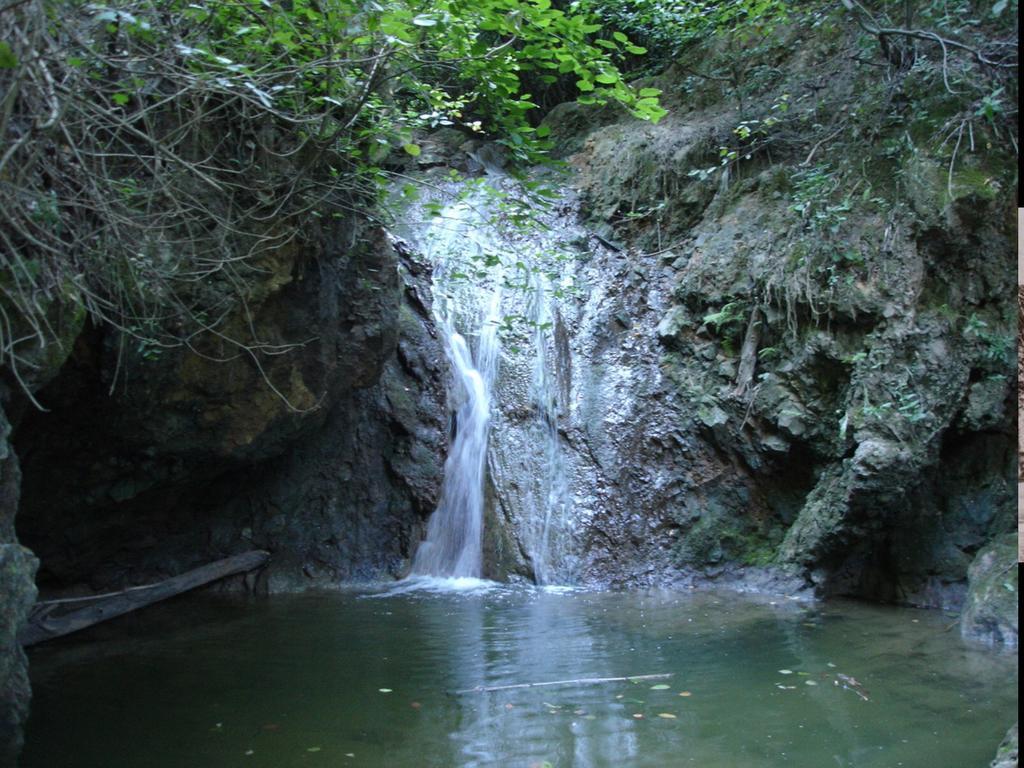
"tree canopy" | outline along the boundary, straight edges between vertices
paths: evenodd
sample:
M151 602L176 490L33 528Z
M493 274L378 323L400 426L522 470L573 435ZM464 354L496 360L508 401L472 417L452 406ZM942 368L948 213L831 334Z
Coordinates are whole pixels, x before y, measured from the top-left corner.
M0 157L0 204L8 216L0 232L0 293L4 315L0 328L0 360L16 371L20 351L56 336L47 309L56 301L80 304L94 317L135 338L150 355L208 329L249 294L262 256L303 237L310 217L373 216L389 177L385 166L393 152L418 155L417 132L447 125L501 142L520 162L538 158L547 146L531 90L569 84L585 102L618 102L639 118L656 121L663 113L655 91L631 89L617 66L623 57L644 53L619 31L604 37L589 14L555 9L550 0L289 0L217 0L205 3L117 0L104 4L59 0L27 0L8 4L0 16L0 130L7 143Z
M541 108L571 97L584 104L616 103L639 119L656 122L666 114L657 88L632 86L629 81L646 59L658 68L678 60L684 48L723 38L729 49L693 75L727 84L741 104L735 146L722 148L723 163L736 163L784 132L778 116L744 115L743 100L751 81L773 77L769 54L775 30L841 15L856 22L884 61L870 63L908 81L923 70L921 51L930 48L951 113L968 115L955 124L957 149L983 127L998 142L1016 118L1016 81L1007 74L1016 63L1015 0L787 3L783 0L218 0L202 3L148 0L13 0L0 9L0 204L6 215L0 231L0 364L16 372L23 353L61 335L53 326L52 306L70 303L132 338L147 355L187 343L192 335L215 331L224 316L251 298L268 254L311 237L310 221L376 219L398 159L420 155L419 136L444 126L499 142L519 164L541 160L551 145Z

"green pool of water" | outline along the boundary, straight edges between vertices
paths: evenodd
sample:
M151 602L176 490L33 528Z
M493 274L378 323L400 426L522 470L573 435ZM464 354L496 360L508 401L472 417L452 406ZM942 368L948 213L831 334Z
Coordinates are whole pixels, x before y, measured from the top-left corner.
M451 593L330 593L249 601L192 595L31 652L34 698L21 768L144 768L412 766L590 767L603 766L754 768L758 766L983 768L1017 714L1017 663L1015 654L994 654L965 646L944 614L842 602L810 604L724 594L549 592L522 587ZM458 690L520 683L672 672L666 681L622 682L452 694Z

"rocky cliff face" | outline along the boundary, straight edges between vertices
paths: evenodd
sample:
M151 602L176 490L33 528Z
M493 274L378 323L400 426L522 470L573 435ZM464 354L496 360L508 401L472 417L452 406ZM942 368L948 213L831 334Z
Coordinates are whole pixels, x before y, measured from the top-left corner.
M49 594L89 593L150 582L246 549L265 548L275 555L258 580L238 578L222 587L275 591L400 575L423 520L435 504L445 450L443 356L430 320L429 273L410 256L399 257L380 230L358 227L325 233L318 253L287 249L273 255L250 303L212 335L194 340L193 349L155 351L107 329L84 324L80 313L61 350L30 382L44 413L13 391L14 433L4 417L0 438L0 588L4 613L0 622L0 734L6 753L15 753L29 694L24 656L14 637L35 598L36 552L42 563L37 583ZM251 338L257 341L244 349L229 338Z
M25 467L18 527L22 538L41 558L40 586L50 589L105 589L152 580L246 548L262 547L281 553L267 575L266 586L274 589L396 572L409 547L409 533L432 506L444 448L439 408L426 401L441 397L441 355L426 319L429 298L422 278L403 265L378 229L334 234L318 257L287 251L278 254L259 301L249 303L247 319L260 346L241 350L219 337L204 340L199 351L165 352L154 358L135 348L123 349L120 336L90 328L82 334L60 376L37 395L51 412L24 410L14 443Z
M536 279L502 300L504 315L531 321L505 338L490 447L490 553L495 573L542 578L546 568L587 583L624 586L729 581L740 587L851 595L958 610L968 594L969 568L991 541L1012 530L1014 501L1012 235L1012 157L997 151L960 154L956 163L929 132L949 105L927 88L941 72L922 57L914 69L881 78L876 68L849 66L857 36L840 25L819 34L791 30L746 62L757 75L730 95L717 80L694 75L728 53L706 45L644 85L659 87L670 113L659 125L644 125L606 108L564 104L546 117L556 146L571 166L570 191L543 218L547 234L505 240L506 262L529 250ZM987 568L973 568L971 605L1003 595L978 586ZM994 604L999 620L982 619L1009 639L1010 618ZM448 148L429 162L466 167ZM540 253L571 253L555 271Z
M962 157L963 166L949 173L924 139L895 151L882 127L869 145L859 134L865 95L879 88L871 73L850 69L840 55L849 41L840 36L775 49L771 77L746 89L744 111L684 64L655 80L673 110L658 126L642 126L598 112L589 124L578 105L559 108L548 119L576 172L586 223L605 243L629 247L621 253L590 247L592 262L576 272L589 298L568 326L575 371L564 438L577 455L577 504L583 521L584 578L601 583L641 584L708 577L754 580L794 578L824 594L850 594L914 604L958 608L964 599L971 560L993 537L1013 530L1014 491L1012 201L1007 192L1013 167L988 158ZM784 103L791 116L782 140L720 167L718 147L735 144L738 124L760 125ZM895 86L921 111L933 108L909 74Z
M18 543L14 529L14 520L18 505L20 474L18 461L9 443L10 426L4 413L0 409L0 764L12 764L21 746L21 723L27 715L30 696L26 657L17 641L17 631L24 621L36 597L34 578L37 562L30 552Z
M32 349L20 358L21 369L15 377L10 367L0 368L0 764L14 764L22 742L22 723L27 716L31 696L26 657L16 637L36 599L37 591L35 582L38 560L29 549L19 544L15 524L21 501L22 473L18 456L12 444L12 426L7 414L10 388L16 387L29 397L54 378L69 355L72 342L80 332L84 321L84 313L55 301L45 306L47 319L55 333L54 343Z
M997 753L991 764L991 768L1014 768L1019 765L1018 753L1019 755L1018 736L1018 724L1015 723L1008 731L1003 741L998 748Z
M962 614L961 631L964 638L994 646L1001 646L1013 649L1018 648L1018 582L1017 539L1015 534L1009 533L998 536L978 553L969 569L969 590Z

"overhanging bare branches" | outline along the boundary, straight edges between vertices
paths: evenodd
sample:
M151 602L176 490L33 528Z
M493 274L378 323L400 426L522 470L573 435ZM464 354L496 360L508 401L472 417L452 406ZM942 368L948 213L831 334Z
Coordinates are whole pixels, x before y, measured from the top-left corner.
M979 64L988 67L1009 70L1016 69L1018 65L1016 44L1008 41L995 41L989 44L990 51L981 45L973 45L948 35L943 35L931 30L899 27L883 24L860 0L841 0L842 7L853 14L859 26L865 31L884 41L887 37L899 37L936 43L943 52L944 60L948 58L950 50L958 50L966 53ZM909 4L906 14L906 22L911 22Z
M310 220L371 213L378 184L355 160L362 107L379 84L392 50L380 45L371 55L339 59L327 45L321 56L237 64L201 51L202 25L167 15L151 0L118 4L114 23L103 19L98 6L65 5L60 24L51 23L43 0L25 0L5 5L0 13L0 40L9 41L17 65L0 71L0 210L0 362L29 393L26 377L48 344L60 343L60 329L52 327L52 308L63 303L79 304L98 322L111 325L146 355L177 347L199 349L204 336L237 349L287 403L266 372L266 358L309 343L307 338L283 344L260 338L249 309L282 248L314 245ZM354 103L310 104L303 80L328 68L349 76ZM160 38L124 19L161 18ZM228 333L224 323L237 315L243 335Z

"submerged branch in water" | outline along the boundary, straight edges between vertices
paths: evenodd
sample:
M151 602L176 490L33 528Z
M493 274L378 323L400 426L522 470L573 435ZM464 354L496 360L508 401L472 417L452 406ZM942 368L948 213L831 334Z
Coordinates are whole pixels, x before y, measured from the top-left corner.
M451 696L470 693L490 692L517 689L553 686L595 684L627 681L632 682L671 678L675 673L654 674L620 677L584 678L534 683L526 683L486 687L482 686L449 692Z

